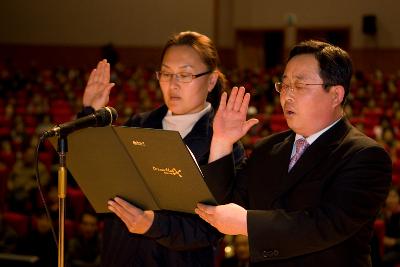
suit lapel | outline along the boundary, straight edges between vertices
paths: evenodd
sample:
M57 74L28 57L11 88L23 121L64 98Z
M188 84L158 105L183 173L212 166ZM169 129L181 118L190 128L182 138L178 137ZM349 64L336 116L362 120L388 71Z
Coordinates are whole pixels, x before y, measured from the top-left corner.
M291 171L288 173L288 168L289 160L285 161L284 168L286 169L282 173L282 185L278 193L276 194L276 198L280 197L283 194L288 191L294 186L307 177L307 174L328 157L332 152L341 142L341 141L350 129L350 126L347 119L343 118L335 125L330 129L324 133L314 142L310 145L293 167ZM290 148L289 152L289 156L287 156L287 148L282 149L279 153L289 158L294 140L294 135L286 142L290 143L285 146Z
M274 145L271 150L271 157L273 160L273 164L274 168L272 177L276 177L277 180L276 183L279 189L273 192L271 198L272 200L278 197L285 189L285 180L287 175L287 171L289 163L292 150L292 146L295 138L295 134L293 133L288 136L281 142ZM264 166L268 166L272 162L265 162Z

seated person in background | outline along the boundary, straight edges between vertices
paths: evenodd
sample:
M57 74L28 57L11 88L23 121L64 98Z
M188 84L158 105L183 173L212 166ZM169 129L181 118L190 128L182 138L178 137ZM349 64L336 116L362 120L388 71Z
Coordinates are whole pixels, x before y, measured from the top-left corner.
M34 255L39 257L39 266L44 267L52 267L57 266L57 262L58 252L55 240L51 230L51 225L45 211L41 209L37 211L33 217L35 226L22 241L18 249L18 254Z
M74 267L95 267L100 266L100 256L101 248L102 244L100 234L98 228L98 220L95 214L87 212L84 212L81 217L79 227L79 232L77 236L72 238L69 242L67 251L66 255L69 266Z
M233 257L223 259L221 263L221 267L247 267L249 266L249 262L250 256L248 240L247 236L241 235L237 235L233 237L232 241L234 253Z
M0 253L15 253L17 244L18 237L16 233L13 228L8 225L6 221L5 221L2 213L0 213Z
M400 262L400 215L399 194L397 188L391 186L391 188L385 202L385 206L383 210L384 219L385 223L385 233L383 241L384 247L384 254L382 260L383 266L388 267L394 266Z
M8 194L7 195L7 201L10 210L23 213L29 213L36 208L36 191L37 185L35 177L35 147L28 147L23 153L22 157L17 159L7 181ZM41 185L46 188L50 180L50 175L44 164L39 161L38 166L40 174Z

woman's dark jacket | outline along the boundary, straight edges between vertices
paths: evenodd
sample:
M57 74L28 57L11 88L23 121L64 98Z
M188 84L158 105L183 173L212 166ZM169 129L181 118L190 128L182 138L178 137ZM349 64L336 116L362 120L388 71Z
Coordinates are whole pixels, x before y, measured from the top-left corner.
M156 211L153 224L146 234L140 235L130 233L125 225L119 218L112 214L106 216L103 240L102 266L106 267L127 266L172 266L176 267L203 266L214 266L214 257L216 246L222 235L214 228L194 214L169 211ZM212 122L215 112L211 110L198 120L191 131L183 140L193 153L199 165L207 164L212 135ZM143 113L132 116L124 126L135 127L162 129L162 121L168 110L164 104L159 108L150 112ZM234 147L235 161L239 164L245 159L244 148L239 144Z

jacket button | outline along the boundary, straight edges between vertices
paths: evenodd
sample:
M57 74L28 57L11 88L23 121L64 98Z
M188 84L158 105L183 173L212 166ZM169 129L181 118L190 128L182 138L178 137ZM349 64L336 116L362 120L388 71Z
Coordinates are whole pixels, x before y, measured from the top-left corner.
M269 258L273 255L273 251L269 250L270 251L265 251L264 249L263 253L263 257L265 258Z

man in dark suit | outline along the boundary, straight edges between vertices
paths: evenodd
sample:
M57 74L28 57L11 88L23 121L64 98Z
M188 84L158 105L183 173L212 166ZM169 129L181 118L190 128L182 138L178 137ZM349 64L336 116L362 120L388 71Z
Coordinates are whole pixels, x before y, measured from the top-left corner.
M246 164L235 170L231 154L233 143L244 135L258 121L254 119L246 120L246 114L250 96L241 88L234 88L228 100L226 92L222 97L219 109L214 121L214 129L209 164L203 168L206 182L219 203L226 205L212 206L199 204L195 213L225 234L241 234L248 235L252 266L301 266L346 267L371 266L369 243L375 217L386 196L391 180L391 160L385 151L374 141L350 125L344 114L343 105L349 91L352 68L351 60L345 51L327 43L315 41L306 41L295 46L291 51L281 82L275 84L287 123L291 130L271 135L260 142L253 151Z

